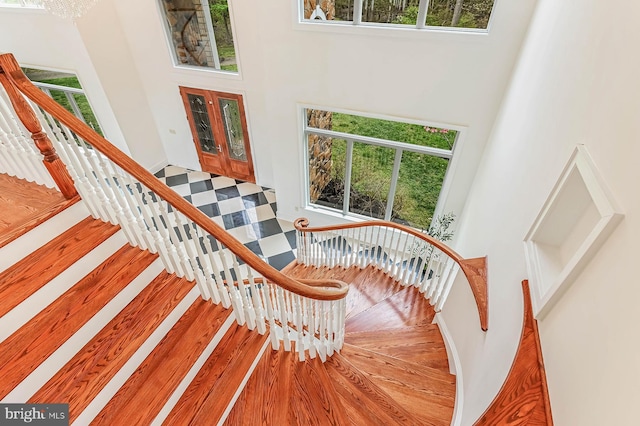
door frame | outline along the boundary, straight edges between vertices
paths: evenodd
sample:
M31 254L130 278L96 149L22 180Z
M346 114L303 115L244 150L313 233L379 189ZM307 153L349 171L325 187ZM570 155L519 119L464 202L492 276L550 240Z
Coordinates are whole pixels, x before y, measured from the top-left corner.
M256 182L255 177L251 143L250 142L243 96L242 94L179 86L179 88L185 111L200 164L203 171L254 183ZM246 161L235 160L229 153L228 141L225 133L222 115L219 104L220 99L233 100L237 103L243 135L244 147ZM205 100L211 128L217 154L213 155L202 151L195 122L192 115L188 98L189 94L202 96Z

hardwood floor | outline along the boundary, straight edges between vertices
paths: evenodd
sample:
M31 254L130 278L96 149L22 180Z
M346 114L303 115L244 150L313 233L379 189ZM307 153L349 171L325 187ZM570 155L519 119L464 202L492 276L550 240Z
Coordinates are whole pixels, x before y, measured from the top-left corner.
M2 208L2 215L0 215L0 248L4 246L48 219L78 201L77 197L71 200L66 200L62 194L54 189L50 189L40 185L0 173L0 204Z

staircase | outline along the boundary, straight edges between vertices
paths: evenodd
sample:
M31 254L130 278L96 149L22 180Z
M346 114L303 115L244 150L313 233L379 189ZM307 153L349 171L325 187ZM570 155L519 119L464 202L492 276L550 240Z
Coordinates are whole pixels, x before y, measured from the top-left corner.
M0 398L1 402L69 403L71 424L83 425L140 424L195 425L306 424L448 424L452 418L455 380L448 372L446 353L437 327L431 323L434 314L426 299L414 289L402 287L375 268L319 268L291 265L286 273L302 278L330 277L353 283L348 302L345 347L323 364L317 357L300 363L296 352L275 351L268 347L268 336L238 325L231 311L201 299L194 283L164 271L157 255L129 245L119 227L90 218L83 203L78 203L4 247L0 253Z

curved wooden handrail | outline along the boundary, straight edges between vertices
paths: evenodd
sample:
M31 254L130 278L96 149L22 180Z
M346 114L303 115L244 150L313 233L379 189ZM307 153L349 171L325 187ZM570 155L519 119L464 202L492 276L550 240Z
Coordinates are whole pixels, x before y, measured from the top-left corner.
M232 252L268 280L285 289L301 296L321 300L337 300L346 297L348 286L345 282L326 281L326 285L322 286L306 284L285 275L265 262L213 221L206 215L160 181L152 174L105 139L31 83L29 79L25 76L12 54L0 54L0 72L4 72L10 82L25 96L48 112L92 146L167 202L222 243Z
M488 301L487 278L487 257L483 257L466 259L442 242L413 228L389 221L366 221L360 222L309 228L309 222L307 218L299 218L294 221L294 227L300 232L319 232L340 230L373 226L384 226L390 228L394 228L416 237L437 248L451 258L460 266L468 281L475 299L479 314L481 327L483 331L488 331Z

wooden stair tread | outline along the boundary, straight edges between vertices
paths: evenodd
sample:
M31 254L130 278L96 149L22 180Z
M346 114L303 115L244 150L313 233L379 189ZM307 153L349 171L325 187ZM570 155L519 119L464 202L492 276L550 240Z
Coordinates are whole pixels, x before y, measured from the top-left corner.
M349 420L339 397L336 392L328 373L319 358L308 359L301 363L294 355L291 359L293 372L291 377L292 381L289 393L289 413L288 424L307 425L320 425L324 424L337 425L347 425Z
M420 325L406 327L371 331L351 332L345 334L345 342L351 345L370 350L409 362L438 369L444 372L449 372L448 358L446 353L444 341L437 325L425 323Z
M0 219L0 248L15 238L60 211L79 200L76 196L73 200L66 200L60 192L42 185L2 173L0 173L0 203L4 212Z
M398 359L345 344L341 352L344 357L383 390L412 414L427 424L448 425L452 419L455 396L455 376L433 369L406 362Z
M220 419L259 353L267 339L268 335L261 335L255 330L250 330L245 326L240 326L234 323L227 332L186 390L163 423L164 425L216 424Z
M339 398L335 391L328 373L319 359L300 361L295 353L282 350L275 351L268 348L261 358L254 372L224 423L228 426L261 424L268 425L347 425L349 422Z
M336 279L348 283L350 287L346 302L347 319L364 311L390 296L405 289L382 271L373 266L362 268L354 266L348 268L336 267L332 268L307 266L292 263L281 271L294 278L319 279Z
M346 328L346 332L352 332L369 331L394 328L399 328L418 325L432 322L435 314L435 312L429 303L419 291L413 287L403 288L403 289L366 310L349 319L345 322Z
M0 318L59 274L118 231L119 227L88 217L35 251L27 257L0 273Z
M347 296L347 312L346 319L353 317L362 312L368 309L385 299L400 291L404 288L391 277L386 274L381 270L377 269L373 266L369 266L359 271L354 280L349 282L349 292Z
M91 423L93 425L114 425L127 418L127 424L150 424L161 409L226 320L231 312L220 305L214 305L209 301L197 299L152 352L137 369Z
M264 353L224 423L225 426L249 425L288 425L288 403L280 401L289 393L292 371L289 367L296 354L282 350L272 350L269 346Z
M5 396L79 329L137 276L153 262L157 256L127 245L119 250L51 304L5 340L0 346L0 398Z
M368 377L339 353L335 353L324 365L342 402L352 425L420 425L423 423L401 406L383 390L372 382Z
M32 403L45 403L51 401L66 401L70 404L69 409L70 422L74 420L113 377L157 327L186 295L193 286L189 282L174 275L162 272L130 303L99 332L44 386L28 401Z

